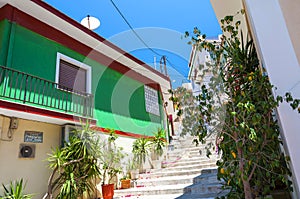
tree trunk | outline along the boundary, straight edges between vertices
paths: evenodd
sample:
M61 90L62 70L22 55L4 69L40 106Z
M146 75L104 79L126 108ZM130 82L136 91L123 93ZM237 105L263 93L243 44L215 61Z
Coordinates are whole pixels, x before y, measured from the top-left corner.
M237 147L237 149L239 160L239 169L241 173L242 182L243 182L244 193L245 199L251 199L253 198L252 195L250 183L248 177L248 175L246 181L244 178L244 168L243 155L243 151L241 147Z
M48 190L46 194L44 195L43 199L48 199L46 198L53 199L52 186L52 182L55 174L58 169L58 167L55 167L55 168L52 172L48 180Z
M252 199L253 198L252 195L251 188L250 184L248 180L243 180L243 184L245 196L245 199Z

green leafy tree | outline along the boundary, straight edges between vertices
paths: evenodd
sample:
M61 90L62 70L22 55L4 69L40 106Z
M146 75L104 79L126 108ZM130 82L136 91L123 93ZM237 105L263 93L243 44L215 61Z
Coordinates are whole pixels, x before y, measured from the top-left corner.
M81 197L86 194L90 197L91 193L95 192L95 185L92 180L100 175L100 171L98 165L98 160L101 143L99 138L94 131L90 128L88 123L82 127L82 130L75 130L68 143L65 143L64 147L53 150L48 159L49 165L52 170L52 174L49 178L48 185L48 191L44 197L47 198L54 199L53 192L57 190L58 194L55 198L62 199L72 199L76 198Z
M282 145L279 128L276 118L276 109L281 102L285 101L291 104L292 108L295 109L299 106L299 100L295 99L288 93L283 97L279 96L275 98L272 92L274 88L270 83L264 69L259 67L259 62L253 41L251 38L243 39L243 33L239 34L240 21L234 22L234 16L227 16L221 21L224 34L221 44L209 43L205 41L205 35L201 35L201 33L196 27L192 35L191 44L195 45L199 50L205 49L210 51L214 60L213 64L210 67L211 78L208 86L202 85L202 92L198 97L198 106L201 116L198 118L199 124L198 128L192 134L198 135L198 140L203 142L209 133L214 133L221 141L218 146L222 153L221 158L217 163L218 167L218 178L225 182L224 187L231 190L227 196L230 198L242 198L251 199L257 197L269 195L272 190L279 188L291 191L291 183L287 178L290 172L287 166L287 159L280 148ZM191 36L187 32L185 36Z
M173 96L169 99L173 101L175 109L177 110L177 115L181 120L182 129L181 130L181 136L184 136L188 134L195 135L197 135L197 132L200 125L199 122L200 122L199 117L201 117L201 113L199 109L198 104L197 96L194 96L192 90L189 90L183 87L179 87L174 90L169 90L170 94Z

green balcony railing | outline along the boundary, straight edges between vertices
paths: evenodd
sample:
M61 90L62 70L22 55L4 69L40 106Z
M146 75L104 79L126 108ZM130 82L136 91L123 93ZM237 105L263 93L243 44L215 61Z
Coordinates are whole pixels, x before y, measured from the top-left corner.
M0 97L13 102L26 104L41 108L47 108L47 109L90 118L93 118L93 110L94 108L93 103L94 99L93 95L74 90L74 89L65 87L56 83L19 71L2 66L0 66Z

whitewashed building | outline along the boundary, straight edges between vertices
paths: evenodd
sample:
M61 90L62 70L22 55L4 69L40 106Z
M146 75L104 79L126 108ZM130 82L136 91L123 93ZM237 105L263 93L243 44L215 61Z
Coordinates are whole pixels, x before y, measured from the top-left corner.
M234 0L230 1L226 0L210 0L216 15L219 21L225 16L230 15L234 15L241 9L245 9L245 15L240 18L242 22L242 28L244 33L249 32L254 40L261 64L266 70L271 82L278 89L273 93L276 95L283 95L287 92L291 92L294 98L300 98L300 68L299 64L300 58L300 19L299 15L300 11L300 1L290 0ZM300 116L298 112L291 109L287 103L282 103L277 110L279 122L281 129L281 135L284 141L285 151L291 160L290 163L294 188L293 198L300 198L300 155L300 149L299 145L300 141Z

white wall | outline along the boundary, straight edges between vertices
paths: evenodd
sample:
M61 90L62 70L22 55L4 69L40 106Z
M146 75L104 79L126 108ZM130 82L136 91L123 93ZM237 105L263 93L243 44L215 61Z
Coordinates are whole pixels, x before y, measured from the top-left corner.
M292 0L279 0L280 5L283 13L288 30L298 59L298 62L300 62L300 36L299 38L300 32L300 19L299 15L300 11L300 1Z
M278 0L244 0L249 18L250 26L252 27L253 35L256 40L257 46L263 66L267 69L268 74L270 78L270 82L278 88L275 94L283 95L286 92L291 92L295 98L300 98L300 68L288 31L280 5ZM284 146L287 150L288 154L291 158L291 164L293 175L293 180L296 191L299 195L300 186L300 157L299 159L300 149L299 145L300 141L300 135L299 131L300 127L300 115L295 111L291 110L290 105L284 104L278 108L278 113L283 134L284 142ZM299 196L295 195L294 198L299 198Z

